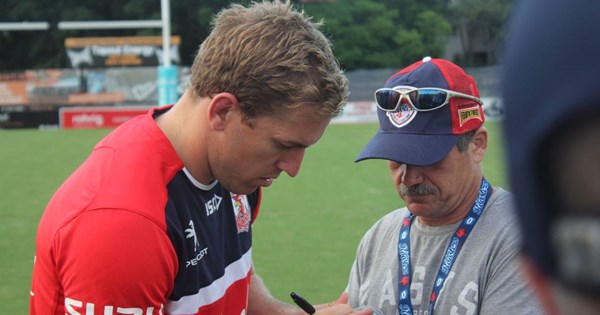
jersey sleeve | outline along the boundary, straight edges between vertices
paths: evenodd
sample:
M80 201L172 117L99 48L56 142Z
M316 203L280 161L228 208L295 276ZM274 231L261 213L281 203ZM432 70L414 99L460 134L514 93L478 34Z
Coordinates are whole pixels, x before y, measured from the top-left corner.
M90 307L94 309L96 314L104 314L111 309L116 313L162 314L173 285L178 266L176 255L167 235L158 224L150 219L132 211L104 209L89 211L79 216L60 230L52 244L57 267L64 291L64 306L67 314L85 313Z

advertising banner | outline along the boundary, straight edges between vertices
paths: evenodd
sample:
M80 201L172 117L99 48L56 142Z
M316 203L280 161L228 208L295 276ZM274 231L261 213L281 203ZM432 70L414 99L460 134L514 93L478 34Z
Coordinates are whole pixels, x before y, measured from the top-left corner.
M73 68L98 68L132 66L157 66L162 64L162 36L133 36L131 37L99 37L65 38L65 46L70 63ZM171 62L174 64L180 64L179 47L181 40L179 36L171 36L170 43L170 48Z
M23 128L30 128L45 129L51 128L53 129L58 127L58 112L55 108L50 110L29 111L13 112L0 112L0 129Z
M26 81L0 81L0 105L13 105L28 104L27 85Z
M104 107L89 106L85 107L61 107L59 110L59 116L60 128L65 129L94 128L113 128L130 119L146 113L151 108L146 106L124 107Z
M377 107L375 101L356 101L354 102L348 102L340 115L332 119L332 123L336 124L351 123L368 123L377 122Z
M154 106L159 104L159 84L157 67L138 67L134 68L120 67L121 68L90 69L86 68L76 69L51 69L29 70L18 73L0 73L0 113L5 107L25 106L29 107L50 106L82 106L86 105L99 106ZM183 92L189 80L189 67L178 67L172 66L176 76L172 83L171 99L169 103L173 103Z
M19 105L28 103L27 88L27 81L26 77L25 72L18 72L14 73L0 73L0 106L7 105Z
M34 70L26 71L27 83L27 88L28 102L31 104L66 104L68 100L68 95L82 92L81 87L81 78L77 71L69 69L47 69L45 70Z

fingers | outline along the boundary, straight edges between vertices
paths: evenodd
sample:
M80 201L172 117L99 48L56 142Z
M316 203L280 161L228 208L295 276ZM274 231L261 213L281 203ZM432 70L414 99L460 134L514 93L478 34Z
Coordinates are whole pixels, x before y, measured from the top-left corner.
M336 305L343 304L347 304L348 302L348 295L346 292L342 292L340 296L336 300L331 302L313 306L318 310L320 309L332 307Z
M370 307L368 307L359 311L357 310L356 309L354 314L357 315L371 315L373 313L373 309Z
M314 315L370 315L373 313L373 309L370 307L356 309L352 309L348 304L349 297L347 292L342 292L338 298L334 301L328 303L315 306L318 312Z
M367 307L363 309L352 309L349 305L345 304L336 304L336 305L319 309L314 315L372 315L373 311L372 307Z
M334 303L337 304L347 304L348 302L348 293L346 292L342 292L340 296Z

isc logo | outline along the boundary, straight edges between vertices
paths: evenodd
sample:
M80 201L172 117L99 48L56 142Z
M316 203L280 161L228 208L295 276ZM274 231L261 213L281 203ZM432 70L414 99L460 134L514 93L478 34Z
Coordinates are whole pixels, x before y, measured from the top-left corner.
M163 314L163 306L161 303L160 309L156 310L158 312L154 313L155 309L154 307L147 307L145 311L141 308L133 307L118 307L107 305L103 307L103 312L97 314L110 315L146 315ZM65 303L66 315L95 315L95 303L85 303L85 307L83 302L69 298L65 298Z
M205 207L207 215L208 216L209 216L218 210L222 199L222 197L215 195L214 194L213 198L205 203Z

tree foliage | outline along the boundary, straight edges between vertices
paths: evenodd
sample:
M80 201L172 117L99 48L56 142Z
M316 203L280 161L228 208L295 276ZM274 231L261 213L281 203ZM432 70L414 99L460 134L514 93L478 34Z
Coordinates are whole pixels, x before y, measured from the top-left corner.
M59 68L68 66L64 45L65 38L74 37L161 35L160 29L128 29L92 30L59 30L57 26L59 21L113 20L157 20L161 19L160 0L45 0L3 0L0 4L0 22L43 21L50 22L51 29L47 31L0 31L0 71L37 68ZM182 40L180 51L183 64L190 65L199 45L209 32L212 16L222 8L229 5L231 1L215 0L171 0L171 16L172 34L181 36ZM249 1L236 1L243 4Z
M503 40L504 30L504 26L510 12L513 0L460 0L449 6L448 13L449 18L460 37L464 53L460 61L465 64L474 66L484 64L494 64L498 62L500 57L497 53ZM478 43L483 46L487 60L477 60L474 52Z
M476 63L471 57L476 48L473 43L483 42L491 58L488 63L497 62L495 52L502 35L502 27L512 0L345 0L307 1L293 0L295 6L325 23L322 29L333 41L335 54L346 70L369 68L398 67L406 65L427 55L434 57L443 56L448 36L455 32L461 34L465 53L464 62ZM1 0L0 5L0 22L35 21L50 21L51 29L47 31L0 31L0 71L39 68L62 68L68 65L64 44L66 37L161 35L160 29L123 30L59 30L56 25L60 21L96 20L137 20L160 19L160 0ZM171 0L172 34L181 36L180 54L184 65L191 65L200 44L210 31L210 22L217 12L230 4L233 0ZM247 5L251 0L235 1Z
M414 9L415 15L407 16L404 12L405 8L398 5L401 1L349 0L338 0L332 2L306 5L305 9L309 14L324 20L327 33L332 35L335 53L344 67L349 69L368 68L396 67L410 63L421 58L426 55L434 55L438 56L443 52L444 42L441 40L451 32L450 24L439 14L433 10L424 10ZM418 7L424 7L420 1L410 1L411 5Z

